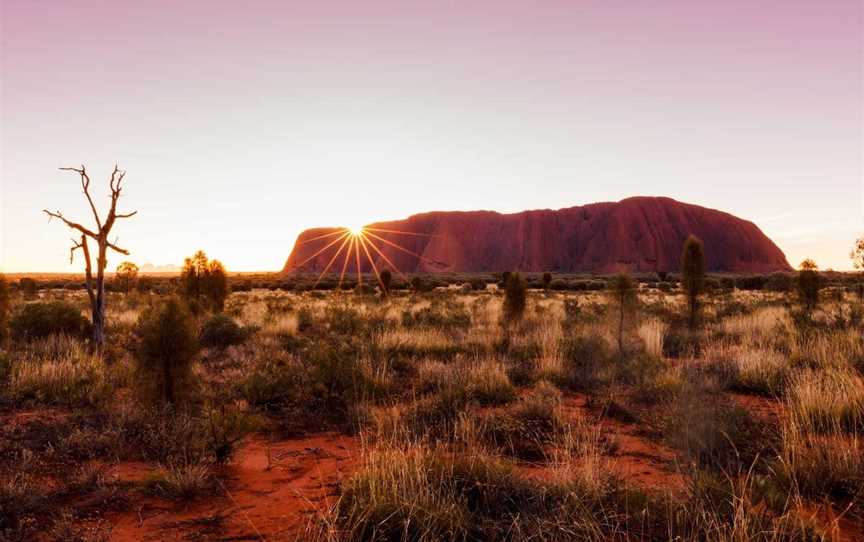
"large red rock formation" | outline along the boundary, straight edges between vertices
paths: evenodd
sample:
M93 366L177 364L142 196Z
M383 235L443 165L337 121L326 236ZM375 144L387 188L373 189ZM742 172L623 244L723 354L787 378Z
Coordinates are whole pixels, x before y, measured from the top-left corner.
M678 271L683 241L692 233L704 241L707 270L744 273L790 270L790 266L781 250L753 223L723 212L660 197L632 197L616 203L606 202L556 210L535 210L509 214L487 211L422 213L402 220L370 224L366 228L367 249L378 269L395 268L403 272L471 272L513 270L604 273L625 269L632 271ZM349 242L334 261L333 256L342 244L339 228L315 228L301 233L284 267L284 271L321 272L333 260L330 272L341 272ZM364 247L360 243L361 270L372 272ZM347 265L348 272L356 272L356 255L353 249Z

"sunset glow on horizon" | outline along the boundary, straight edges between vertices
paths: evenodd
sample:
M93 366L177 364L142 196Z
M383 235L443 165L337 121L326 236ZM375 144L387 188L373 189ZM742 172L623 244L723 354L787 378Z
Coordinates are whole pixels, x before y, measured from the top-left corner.
M810 256L823 268L851 269L848 252L864 231L862 64L862 4L856 0L823 3L802 1L733 2L551 2L538 5L510 2L267 2L263 3L4 0L2 7L0 270L7 272L82 272L80 262L69 265L69 234L42 213L43 207L86 224L93 218L76 176L57 168L86 165L99 212L108 205L108 181L115 164L127 172L120 206L140 212L113 230L131 256L110 255L109 271L125 258L140 264L177 265L200 248L234 272L280 270L301 231L317 227L345 227L344 250L363 255L366 225L429 211L554 209L637 196L663 196L728 212L755 223L784 251L791 266Z

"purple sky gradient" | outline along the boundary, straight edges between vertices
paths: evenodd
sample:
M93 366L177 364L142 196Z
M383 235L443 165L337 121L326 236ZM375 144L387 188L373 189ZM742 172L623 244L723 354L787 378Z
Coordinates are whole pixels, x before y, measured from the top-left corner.
M864 233L862 168L862 6L860 1L600 2L278 2L100 2L2 0L2 189L0 195L0 268L9 271L69 271L67 232L38 213L44 206L84 220L88 215L76 178L55 168L86 163L100 189L115 161L128 171L125 205L141 214L116 229L135 262L177 263L200 247L235 270L279 269L303 227L355 224L428 210L557 208L636 195L663 195L728 211L756 222L786 253L793 266L810 255L823 267L849 268L847 254L856 235Z

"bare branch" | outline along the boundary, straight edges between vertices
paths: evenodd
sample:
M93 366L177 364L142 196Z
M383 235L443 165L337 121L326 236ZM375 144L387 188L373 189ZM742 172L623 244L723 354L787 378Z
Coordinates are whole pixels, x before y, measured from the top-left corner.
M111 178L109 183L112 193L112 199L116 200L121 190L121 183L126 173L125 171L121 171L115 163L115 167L111 175Z
M81 177L82 188L85 196L88 202L97 225L97 229L101 229L102 226L101 221L92 198L89 193L90 179L86 172L86 167L82 164L80 169L69 167L59 168L60 170L77 172Z
M83 248L83 243L80 243L74 239L72 239L73 245L70 249L70 265L73 263L74 259L74 254L75 250Z
M128 250L117 246L114 244L110 242L106 242L106 246L114 250L119 253L126 255L130 254Z
M132 212L123 214L117 214L116 213L115 218L129 218L136 215L138 211L137 210Z
M43 212L47 214L49 218L55 218L59 219L65 223L69 227L77 230L86 235L93 237L94 239L98 239L97 234L77 223L72 222L65 218L60 211L53 212L43 209Z

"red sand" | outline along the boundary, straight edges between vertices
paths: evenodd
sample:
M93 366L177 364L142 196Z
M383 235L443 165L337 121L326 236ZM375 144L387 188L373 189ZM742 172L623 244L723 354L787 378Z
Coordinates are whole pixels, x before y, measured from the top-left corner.
M217 496L186 504L151 498L135 505L133 510L108 518L113 525L111 541L169 540L205 539L238 540L293 540L308 522L314 512L324 509L338 493L338 486L358 463L359 439L337 434L318 434L296 439L271 442L259 437L244 443L228 470L228 479ZM115 471L121 479L138 480L142 478L141 466L125 464Z

